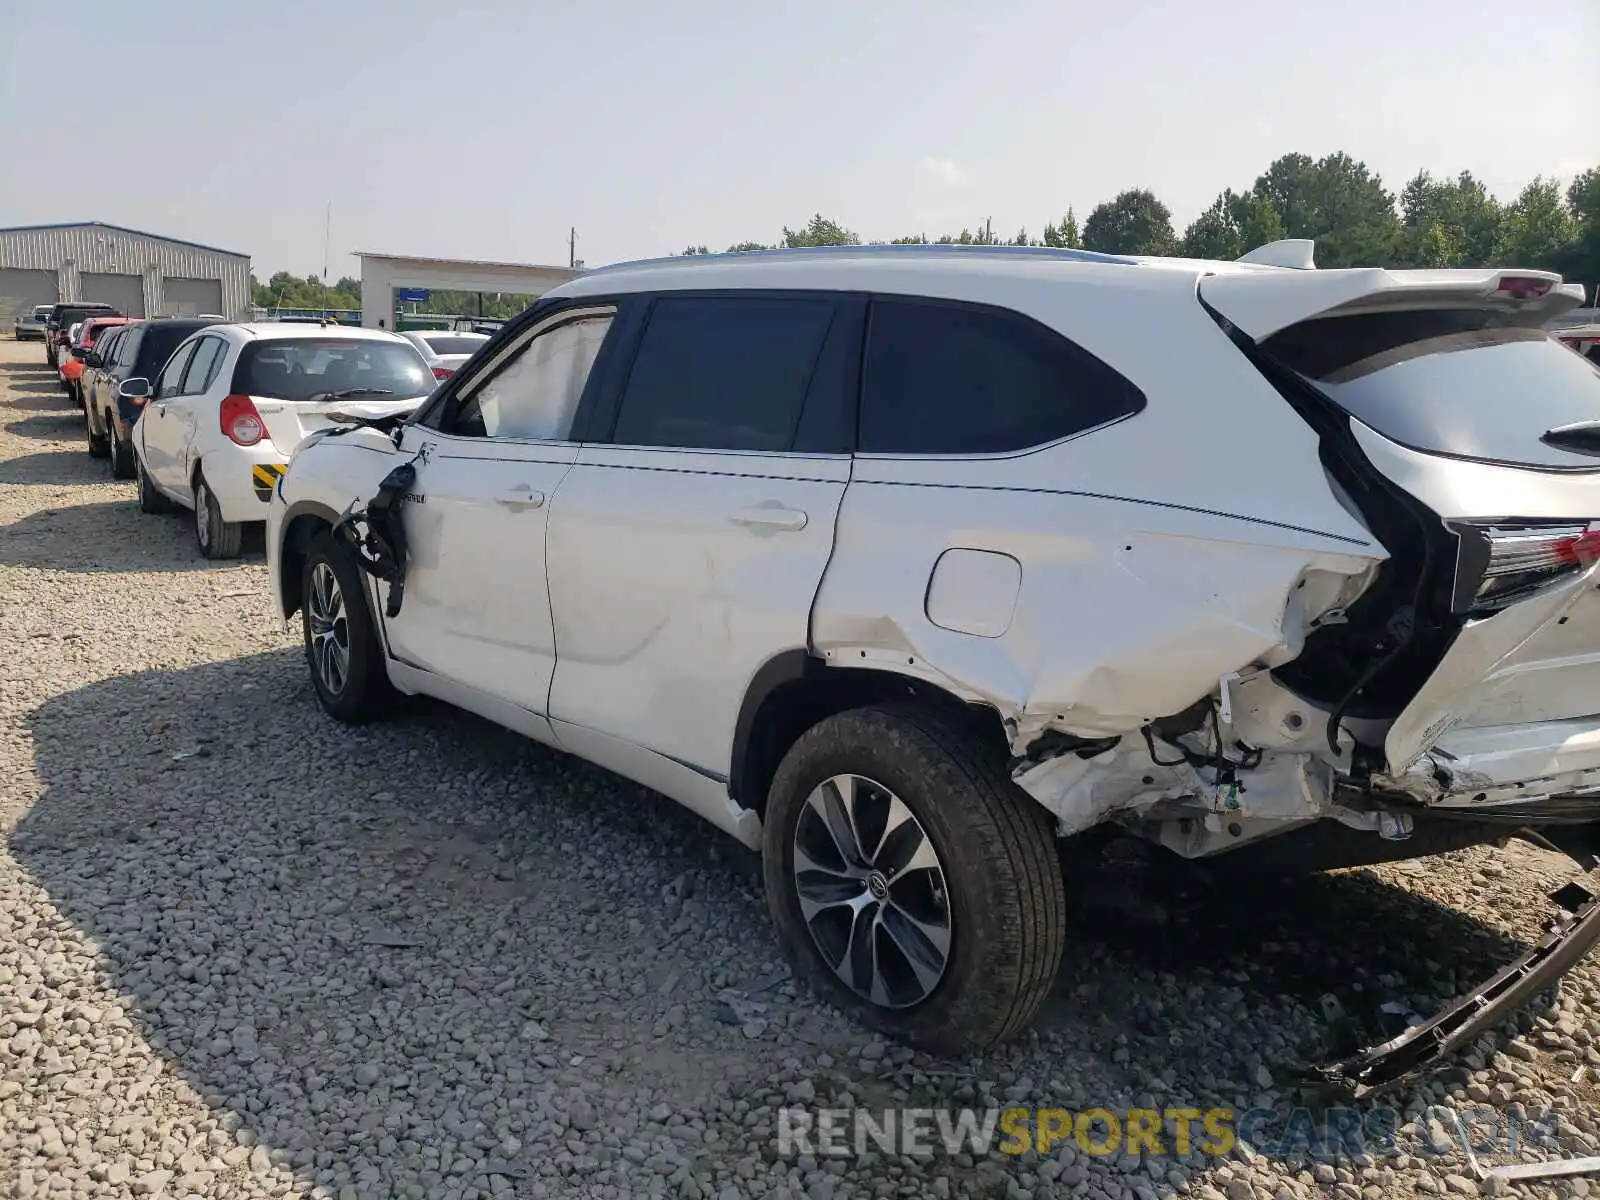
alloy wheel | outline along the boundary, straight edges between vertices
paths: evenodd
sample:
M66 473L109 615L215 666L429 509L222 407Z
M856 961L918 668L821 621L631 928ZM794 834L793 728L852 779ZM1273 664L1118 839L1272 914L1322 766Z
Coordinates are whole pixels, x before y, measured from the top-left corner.
M348 678L349 654L349 628L344 598L336 576L329 563L321 561L314 565L311 576L309 594L306 598L311 654L314 668L325 689L334 696L342 693Z
M209 492L203 479L196 483L194 497L194 510L197 539L202 550L208 550L210 546L209 507Z
M804 922L825 962L848 987L874 1005L905 1009L929 997L944 975L952 949L951 911L942 862L926 830L904 802L883 786L858 775L837 775L824 781L808 795L795 826L793 841L793 882Z

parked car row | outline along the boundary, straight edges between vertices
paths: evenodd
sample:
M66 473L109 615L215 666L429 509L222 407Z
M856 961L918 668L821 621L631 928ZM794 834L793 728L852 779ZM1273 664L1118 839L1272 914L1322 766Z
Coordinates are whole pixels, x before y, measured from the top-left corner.
M130 319L96 316L83 322L64 362L78 369L65 384L83 406L87 449L92 458L109 458L113 477L136 480L141 509L153 513L184 509L193 511L197 548L208 559L237 556L246 527L266 520L266 501L295 448L307 434L338 422L389 417L412 411L433 390L435 375L416 347L398 334L357 328L286 323L236 324L201 318Z

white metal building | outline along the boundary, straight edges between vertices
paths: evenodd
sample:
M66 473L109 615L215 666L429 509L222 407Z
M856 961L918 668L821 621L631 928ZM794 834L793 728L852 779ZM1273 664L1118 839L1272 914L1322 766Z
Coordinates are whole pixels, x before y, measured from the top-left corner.
M415 288L537 296L583 273L581 269L555 266L393 255L366 251L354 252L361 261L362 323L368 327L392 327L396 308L395 290Z
M249 256L98 222L79 223L0 228L0 319L8 323L15 313L32 305L70 300L105 301L129 316L215 314L231 319L249 319Z

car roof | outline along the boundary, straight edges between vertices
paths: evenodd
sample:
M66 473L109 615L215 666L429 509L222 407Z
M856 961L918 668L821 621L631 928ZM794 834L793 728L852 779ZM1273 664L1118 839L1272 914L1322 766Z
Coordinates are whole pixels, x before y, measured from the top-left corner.
M310 324L294 322L258 322L250 323L219 324L212 327L219 331L235 331L245 339L271 340L289 338L303 340L324 338L343 340L351 339L396 342L405 341L398 333L357 326Z

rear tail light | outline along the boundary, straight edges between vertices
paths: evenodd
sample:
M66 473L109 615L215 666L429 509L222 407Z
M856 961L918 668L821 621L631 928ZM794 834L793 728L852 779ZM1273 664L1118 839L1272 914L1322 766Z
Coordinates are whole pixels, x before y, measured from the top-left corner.
M259 443L264 435L264 424L250 397L242 394L231 394L224 398L220 407L220 422L222 432L239 446L251 446Z
M1578 572L1600 560L1600 521L1584 523L1559 523L1511 527L1461 524L1454 526L1461 542L1455 582L1455 611L1479 615L1494 612L1558 580Z
M436 381L440 381L448 379L455 373L454 369L445 367L435 366L431 370Z
M1523 300L1541 297L1548 293L1553 285L1553 281L1547 279L1517 276L1509 276L1501 279L1496 289L1499 293L1509 294L1513 299Z

